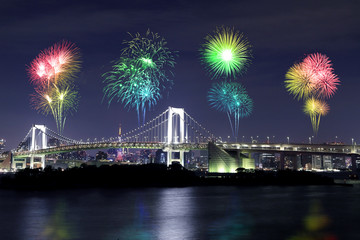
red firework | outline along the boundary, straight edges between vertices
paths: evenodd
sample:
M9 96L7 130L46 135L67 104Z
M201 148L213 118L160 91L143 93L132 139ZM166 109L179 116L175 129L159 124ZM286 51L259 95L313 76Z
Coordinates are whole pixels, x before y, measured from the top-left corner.
M49 64L47 63L45 54L43 52L39 54L39 56L32 61L28 69L28 71L30 75L30 80L31 82L39 87L45 85L49 85L53 72Z
M313 53L315 54L309 54L303 61L303 66L314 74L320 74L324 72L332 72L333 70L331 62L327 56L323 54L317 53Z
M58 81L63 81L68 79L72 77L75 73L79 71L79 53L78 48L76 48L74 44L64 41L63 42L55 44L51 47L43 51L32 61L28 70L30 75L30 79L32 83L39 87L44 85L49 87L51 83L57 84Z
M330 98L335 93L340 82L338 77L333 73L334 70L331 62L327 56L323 54L317 53L313 53L315 54L310 54L305 58L301 64L303 68L311 77L311 82L314 84L316 93L317 96L323 98Z
M337 87L340 83L339 78L334 73L330 72L326 72L321 74L317 77L317 78L316 84L317 94L319 97L324 98L329 98L333 96L337 89Z

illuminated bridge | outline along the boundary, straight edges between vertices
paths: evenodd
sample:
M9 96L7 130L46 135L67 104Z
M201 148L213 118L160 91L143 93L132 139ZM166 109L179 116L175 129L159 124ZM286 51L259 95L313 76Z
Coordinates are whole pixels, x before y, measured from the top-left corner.
M255 168L254 159L251 158L251 153L267 153L280 155L280 169L284 168L284 157L304 154L320 156L324 167L327 163L323 156L349 156L352 160L353 166L355 166L358 155L360 155L360 146L354 145L301 144L253 143L235 143L223 142L218 139L181 108L177 108L169 107L167 110L143 125L133 130L115 137L98 141L80 141L71 139L61 135L43 125L34 125L29 131L19 145L17 149L13 151L12 164L12 168L22 168L26 167L26 159L30 158L30 167L45 167L45 156L52 154L85 150L119 148L142 149L161 149L167 153L167 164L169 165L175 161L179 162L184 166L184 153L190 150L208 150L209 156L209 172L234 172L238 167L247 168Z
M59 134L43 125L34 125L29 131L19 145L17 149L13 151L12 168L24 168L26 165L26 159L30 157L30 169L35 166L45 167L45 156L51 154L84 150L114 148L152 149L161 149L167 152L167 164L169 165L175 161L180 162L184 166L184 153L190 150L203 149L207 149L208 142L212 141L216 141L213 135L199 123L181 108L177 108L169 107L167 110L143 125L119 136L97 141L80 141L68 138ZM49 144L51 140L52 144Z

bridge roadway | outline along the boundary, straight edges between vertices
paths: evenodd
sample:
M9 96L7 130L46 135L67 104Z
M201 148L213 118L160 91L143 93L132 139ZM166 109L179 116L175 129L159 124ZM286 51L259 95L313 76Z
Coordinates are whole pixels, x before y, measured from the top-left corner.
M86 143L53 147L31 151L24 151L14 152L13 154L15 158L19 158L24 157L31 155L44 155L68 152L87 150L105 149L118 148L143 149L160 149L167 150L165 149L180 150L206 150L208 143L188 143L170 144L158 142L103 142L99 143Z
M163 149L165 152L167 149L176 150L206 150L208 143L186 143L170 144L158 142L101 142L99 143L85 143L46 148L47 149L40 149L32 151L20 151L12 153L16 159L17 158L25 157L31 155L44 155L76 151L101 149L120 148L143 149ZM281 152L292 153L301 153L324 154L339 154L344 155L351 154L360 155L360 145L341 145L319 144L285 144L273 143L269 144L265 143L236 143L216 142L216 145L221 148L227 150L243 150L247 152L277 153Z
M360 145L344 145L322 144L304 144L302 143L298 144L296 143L288 144L270 143L272 144L264 143L216 143L217 146L223 149L228 150L233 150L237 149L242 150L248 152L275 153L300 153L323 154L332 154L330 155L337 154L346 155L351 154L360 155Z

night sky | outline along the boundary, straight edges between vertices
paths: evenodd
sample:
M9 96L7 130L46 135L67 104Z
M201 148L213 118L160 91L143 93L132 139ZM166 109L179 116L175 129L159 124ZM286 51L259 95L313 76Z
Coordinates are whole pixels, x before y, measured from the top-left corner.
M275 136L275 141L286 142L286 137L290 136L290 142L308 142L308 137L313 135L310 120L302 111L302 104L287 93L284 86L284 77L287 70L297 61L301 61L305 54L317 52L325 54L332 60L335 73L339 76L341 83L337 92L329 102L331 112L321 120L317 142L335 141L335 136L342 141L350 144L353 137L360 145L360 131L359 127L360 114L359 101L360 81L358 72L360 65L360 1L315 1L311 0L295 1L136 1L100 1L96 3L89 1L56 1L52 0L32 1L4 0L0 6L0 43L1 89L0 138L6 138L8 150L15 148L33 124L44 124L56 131L56 126L52 116L43 116L30 107L30 96L33 92L33 87L29 82L26 66L44 49L64 39L74 43L81 49L82 69L75 82L81 96L78 111L67 119L64 135L76 139L111 137L117 135L120 122L125 133L137 126L136 110L129 110L119 103L115 102L108 106L107 101L103 101L103 84L101 75L111 69L111 61L118 58L123 47L122 41L129 38L127 32L144 34L148 28L164 37L168 43L168 47L179 52L175 69L174 86L167 97L166 94L146 117L149 119L164 111L168 106L181 107L216 135L225 138L232 132L225 114L210 108L206 97L209 89L214 81L209 77L199 59L199 49L206 35L212 32L218 26L229 26L243 32L253 46L253 60L246 73L238 79L246 88L254 103L254 110L251 116L241 120L239 134L249 140L251 136L259 136L259 141L265 141L267 136Z

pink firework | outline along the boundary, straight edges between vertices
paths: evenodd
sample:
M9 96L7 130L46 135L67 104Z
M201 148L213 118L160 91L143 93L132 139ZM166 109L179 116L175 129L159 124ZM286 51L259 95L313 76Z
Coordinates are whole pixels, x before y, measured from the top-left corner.
M337 87L340 83L339 78L334 73L330 72L326 72L321 74L317 77L316 84L317 93L318 97L325 98L329 98L333 96L337 89Z
M309 71L311 71L311 73L316 75L321 74L327 72L332 72L333 70L331 62L327 56L323 54L317 53L313 53L315 54L309 54L303 61L303 66Z
M79 71L79 53L78 48L76 48L74 44L64 41L63 42L55 44L51 47L43 51L39 54L37 58L32 61L28 70L30 75L31 82L38 86L45 85L45 84L49 87L51 83L55 84L59 81L65 81L74 76L75 73Z
M47 56L46 61L47 59L48 64L52 67L55 75L69 70L72 67L68 66L77 62L78 54L78 50L75 46L75 45L65 41L64 41L61 43L56 44L45 51L45 53Z
M335 93L340 82L338 77L333 73L334 70L331 62L327 56L323 54L317 53L313 53L315 54L310 54L305 58L301 64L303 68L311 77L311 81L315 87L316 93L317 96L323 98L328 98L332 97L334 93Z
M39 87L44 85L48 85L50 83L53 72L51 67L47 62L44 53L40 53L39 56L32 61L28 69L28 71L30 75L30 80L31 82Z

